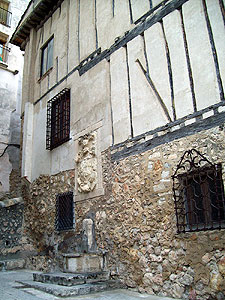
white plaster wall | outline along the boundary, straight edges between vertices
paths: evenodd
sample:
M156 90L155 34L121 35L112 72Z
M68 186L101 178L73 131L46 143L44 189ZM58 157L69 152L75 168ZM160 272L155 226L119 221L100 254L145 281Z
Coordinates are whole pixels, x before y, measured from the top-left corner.
M79 13L78 8L79 10L78 4L78 0L72 0L71 2L70 0L69 19L69 32L68 59L68 72L70 72L74 67L75 66L79 64L78 42L78 23Z
M110 146L112 141L111 122L110 97L110 86L109 67L109 63L105 60L104 60L82 76L80 78L78 71L68 78L68 86L71 86L71 100L72 104L71 109L71 126L72 134L75 135L82 131L89 126L95 125L98 122L102 120L103 124L101 131L101 151L104 150Z
M165 27L165 33L168 44L170 55L172 70L173 82L174 96L175 108L176 116L178 119L194 112L193 101L191 92L189 76L188 72L186 55L181 24L181 19L179 11L176 10L167 16L163 19L164 29Z
M129 106L129 99L128 80L127 67L126 56L126 52L125 48L122 48L117 51L111 55L110 60L110 65L111 87L111 95L112 115L113 123L114 139L114 143L116 144L128 139L131 135L130 115Z
M159 94L166 106L168 110L171 119L173 120L172 106L171 95L171 91L169 81L168 65L166 56L165 41L163 35L162 28L160 24L161 23L157 23L145 31L144 35L146 43L147 56L148 60L150 76Z
M210 21L211 23L212 30L216 48L217 50L217 54L219 65L221 76L222 81L223 85L223 89L225 90L225 29L224 25L223 18L219 5L215 5L215 1L213 0L207 0L206 3Z
M143 63L145 60L143 50L143 40L141 36L137 37L128 43L128 57L130 76L131 98L132 111L133 119L133 124L134 136L136 136L166 124L168 121L153 91L149 85L146 78L136 60L139 59L142 63L144 68L146 69L146 65Z
M199 0L190 0L183 5L184 21L188 44L189 48L190 60L192 68L193 77L197 103L197 108L202 109L207 107L220 101L217 81L215 68L210 43L203 11L202 2Z
M29 102L28 101L25 105L24 121L23 128L23 135L22 156L22 177L27 177L27 178L30 182L32 178L32 168L33 148L33 105Z
M161 25L157 23L144 32L144 36L138 36L128 43L126 53L126 47L120 49L113 53L108 60L104 60L92 68L82 76L76 71L44 97L34 108L32 151L34 158L32 164L32 180L36 178L41 174L55 174L61 171L73 168L75 155L74 138L87 128L91 128L100 122L100 146L101 152L112 145L112 126L114 131L114 144L125 141L131 134L129 102L129 96L131 101L132 118L134 137L169 123L168 119L155 93L149 84L137 61L138 59L146 72L149 65L149 74L173 121L173 114L166 51L166 46ZM81 1L79 17L79 11L78 0L74 1L65 0L61 8L56 11L48 22L37 33L35 64L35 82L29 82L29 65L26 69L24 100L30 100L26 92L30 84L35 84L33 101L37 100L79 63L79 53L82 60L96 49L95 12L94 1L90 0ZM198 109L204 108L219 101L219 96L214 64L205 21L200 0L190 0L183 7L184 20L196 95ZM173 79L175 108L178 119L194 112L187 67L180 15L177 10L163 19L165 34L168 43ZM51 151L45 150L46 126L46 108L47 102L65 87L71 88L71 140ZM114 14L109 0L104 1L96 0L98 44L103 50L111 46L117 36L123 35L125 31L133 27L130 23L130 17L128 1L115 1ZM224 31L223 23L219 7L213 0L207 0L208 9L216 44L221 74L224 74L224 62L223 58L224 48L224 37L220 38L220 33ZM40 48L54 33L54 57L53 68L49 75L39 81L40 69ZM139 18L147 9L149 1L134 1L132 8L135 18ZM28 44L26 50L26 56L30 55L32 46ZM127 68L127 62L129 71L130 91ZM157 4L162 1L153 1L153 6ZM58 58L58 72L56 60ZM146 57L144 51L146 47Z
M104 2L100 0L96 0L97 14L97 25L98 37L99 45L103 50L110 47L114 43L116 38L124 35L126 31L127 31L133 27L130 18L129 5L128 1L115 1L114 10L114 15L113 17L112 0L105 0Z
M132 12L133 20L134 22L147 12L150 8L150 4L149 0L131 0Z
M84 0L80 1L80 23L79 27L80 43L80 60L82 60L86 57L91 53L96 50L96 43L95 22L95 5L94 0Z
M152 0L153 6L154 7L162 2L164 0Z

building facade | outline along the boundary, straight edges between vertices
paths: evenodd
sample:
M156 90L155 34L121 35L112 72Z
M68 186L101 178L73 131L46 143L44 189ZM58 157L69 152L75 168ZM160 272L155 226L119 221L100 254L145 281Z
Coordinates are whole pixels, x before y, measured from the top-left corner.
M225 204L224 199L225 159L224 127L225 115L224 82L225 65L224 0L151 0L133 1L68 0L60 1L39 0L31 1L10 41L25 51L25 60L21 114L23 125L22 164L22 175L26 180L23 190L25 205L24 228L31 245L40 254L32 258L33 267L39 269L61 268L63 255L82 251L82 221L89 218L93 221L96 246L91 251L100 250L106 254L108 267L112 278L119 278L129 287L145 292L185 299L192 296L198 299L224 299L225 283Z
M25 0L16 1L12 0L8 1L2 0L0 2L0 117L0 205L0 213L1 217L0 234L0 257L1 257L16 251L19 244L22 219L21 189L20 152L20 125L22 86L23 62L23 53L17 46L8 43L29 1Z

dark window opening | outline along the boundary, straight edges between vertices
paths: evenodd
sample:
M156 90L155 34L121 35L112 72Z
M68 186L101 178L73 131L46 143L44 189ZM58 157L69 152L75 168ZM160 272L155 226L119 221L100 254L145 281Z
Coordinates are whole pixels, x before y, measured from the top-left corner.
M196 231L218 229L225 228L225 209L224 190L222 176L222 168L221 164L212 164L198 152L193 149L186 152L178 166L173 178L173 186L178 232Z
M65 89L47 103L47 124L46 145L46 149L51 150L57 147L70 139L70 89Z
M59 231L70 230L74 228L74 210L73 193L71 192L67 192L69 193L65 193L57 195L56 204L56 220L55 222L56 226L56 230Z
M42 49L41 64L41 78L53 65L53 48L54 38L51 38L47 43Z

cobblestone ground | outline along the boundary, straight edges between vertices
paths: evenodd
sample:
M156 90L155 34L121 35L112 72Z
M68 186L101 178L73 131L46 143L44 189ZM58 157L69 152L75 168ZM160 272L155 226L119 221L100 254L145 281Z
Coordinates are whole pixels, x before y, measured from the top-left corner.
M20 271L0 272L0 299L3 300L57 300L61 299L74 300L131 300L141 299L146 300L172 300L171 298L152 296L144 294L141 294L134 292L126 290L117 290L108 292L104 292L96 294L85 296L74 297L64 298L59 298L33 289L27 288L22 288L22 285L16 281L30 280L32 277L32 271L26 271Z

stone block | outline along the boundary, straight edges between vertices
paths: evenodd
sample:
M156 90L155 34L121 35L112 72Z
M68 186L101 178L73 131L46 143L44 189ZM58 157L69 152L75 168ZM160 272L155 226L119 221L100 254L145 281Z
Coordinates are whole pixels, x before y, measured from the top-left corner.
M82 254L64 254L64 271L73 273L76 272L90 272L94 271L98 272L103 270L103 259L102 255L94 254L89 254L91 253L85 254L86 253Z

